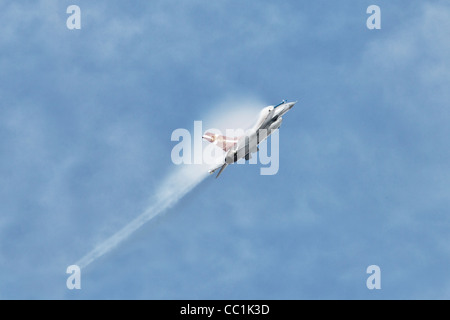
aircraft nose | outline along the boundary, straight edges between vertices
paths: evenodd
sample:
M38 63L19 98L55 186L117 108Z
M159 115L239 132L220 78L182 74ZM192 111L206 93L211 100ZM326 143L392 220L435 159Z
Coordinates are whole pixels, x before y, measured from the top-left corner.
M290 109L295 105L297 101L296 102L292 102L288 103L288 109Z

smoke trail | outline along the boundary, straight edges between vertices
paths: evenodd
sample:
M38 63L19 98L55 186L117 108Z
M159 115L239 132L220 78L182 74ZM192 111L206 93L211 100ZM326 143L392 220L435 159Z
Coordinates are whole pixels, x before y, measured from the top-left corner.
M175 204L200 183L208 176L209 165L190 165L176 170L166 178L162 185L158 189L154 199L154 204L148 208L140 215L129 223L123 228L102 243L86 255L76 263L80 268L84 268L100 257L109 252L143 225ZM263 104L254 99L233 98L215 107L213 116L207 121L211 128L221 129L224 133L226 128L242 128L244 124L250 124L248 119L253 119L259 107ZM231 105L235 109L230 109Z
M86 255L76 263L80 268L84 268L100 257L109 252L147 222L175 204L189 192L193 189L208 176L207 169L205 166L197 165L192 165L178 169L166 178L164 183L159 187L154 199L154 204L148 208L141 214L116 233L102 243Z

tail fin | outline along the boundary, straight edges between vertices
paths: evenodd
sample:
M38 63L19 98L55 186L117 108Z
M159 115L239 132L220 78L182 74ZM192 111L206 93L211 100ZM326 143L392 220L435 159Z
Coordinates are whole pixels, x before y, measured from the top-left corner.
M209 142L214 144L221 148L222 150L227 151L231 149L231 148L235 146L239 139L238 137L232 137L232 138L212 133L213 132L206 132L203 136L202 138Z

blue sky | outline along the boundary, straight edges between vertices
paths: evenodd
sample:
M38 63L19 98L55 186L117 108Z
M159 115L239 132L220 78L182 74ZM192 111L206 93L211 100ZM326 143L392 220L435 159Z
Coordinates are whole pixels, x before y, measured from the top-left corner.
M0 3L0 154L0 298L67 299L450 299L450 228L450 150L448 140L450 133L450 44L450 5L445 1L206 1L71 1L39 0ZM68 291L66 268L145 210L164 179L176 169L169 156L174 146L169 136L176 128L191 128L194 120L202 120L221 105L251 100L268 106L283 99L300 101L285 117L280 133L280 171L274 176L259 176L259 166L229 166L219 180L207 179L163 215L145 225L115 249L82 270L82 290ZM66 28L66 8L73 3L81 7L82 29L71 31ZM366 8L374 3L381 7L382 30L366 29ZM373 291L366 289L367 266L380 265L382 289Z

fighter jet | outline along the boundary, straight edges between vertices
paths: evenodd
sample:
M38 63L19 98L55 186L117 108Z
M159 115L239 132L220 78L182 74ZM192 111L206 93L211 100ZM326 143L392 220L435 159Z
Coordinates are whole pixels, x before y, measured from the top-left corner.
M220 169L216 177L217 179L225 168L230 164L234 163L243 158L247 160L251 159L251 154L259 151L258 145L277 129L282 125L282 116L288 112L293 107L297 101L293 102L288 102L284 100L276 106L268 106L262 109L255 124L251 129L247 130L247 134L239 137L228 137L215 134L211 132L207 132L203 135L203 139L218 146L226 153L222 163L218 166L208 171L211 174Z

